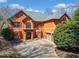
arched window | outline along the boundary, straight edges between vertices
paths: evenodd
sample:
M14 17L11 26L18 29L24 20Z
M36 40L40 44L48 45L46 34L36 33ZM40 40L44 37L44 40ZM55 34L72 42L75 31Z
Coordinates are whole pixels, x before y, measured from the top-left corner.
M31 23L29 22L26 23L26 28L31 28Z

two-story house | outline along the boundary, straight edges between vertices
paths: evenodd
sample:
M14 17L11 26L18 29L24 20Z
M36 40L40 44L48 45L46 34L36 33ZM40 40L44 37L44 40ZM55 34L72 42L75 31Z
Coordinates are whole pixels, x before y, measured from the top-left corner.
M8 19L8 23L9 27L10 28L14 31L15 35L15 38L18 38L22 41L35 39L33 38L44 38L48 40L51 40L52 38L53 33L56 27L56 25L65 20L68 20L69 18L67 14L66 13L62 15L61 14L57 14L49 15L49 16L45 14L35 12L27 11L22 11L22 10L18 12Z

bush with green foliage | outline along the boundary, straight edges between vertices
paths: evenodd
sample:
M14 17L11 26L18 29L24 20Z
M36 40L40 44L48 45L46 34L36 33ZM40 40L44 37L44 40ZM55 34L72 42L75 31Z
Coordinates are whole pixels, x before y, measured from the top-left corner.
M14 39L14 34L12 30L8 28L4 28L1 32L1 34L4 38L5 39L10 41Z
M57 47L62 48L67 48L65 49L70 48L71 48L79 46L79 21L66 21L62 23L61 22L58 26L57 24L57 27L54 33L54 41L57 46Z
M79 21L79 7L74 13L73 18L74 20Z
M0 29L0 35L1 37L1 33L2 29Z

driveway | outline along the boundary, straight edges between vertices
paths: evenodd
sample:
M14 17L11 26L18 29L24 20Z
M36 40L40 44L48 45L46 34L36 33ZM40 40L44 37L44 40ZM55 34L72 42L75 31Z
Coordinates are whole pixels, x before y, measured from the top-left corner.
M22 43L21 43L18 45L14 46L14 48L20 57L31 58L57 58L57 56L55 52L55 46L53 42L42 39L42 41L40 38L40 40L26 41Z

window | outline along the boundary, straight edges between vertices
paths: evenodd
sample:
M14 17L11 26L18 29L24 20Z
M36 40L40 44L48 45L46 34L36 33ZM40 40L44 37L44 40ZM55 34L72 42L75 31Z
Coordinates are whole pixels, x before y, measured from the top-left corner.
M21 25L21 23L19 22L14 22L14 27L20 27Z
M25 23L26 23L26 19L23 19L22 22Z
M26 23L26 28L31 28L31 23L29 22Z

